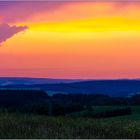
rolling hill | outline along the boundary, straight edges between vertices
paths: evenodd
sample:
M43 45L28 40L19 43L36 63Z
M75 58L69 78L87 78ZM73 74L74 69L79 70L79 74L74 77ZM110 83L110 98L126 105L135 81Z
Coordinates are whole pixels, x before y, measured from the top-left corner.
M34 82L30 84L17 83L13 84L1 85L0 87L13 88L11 87L16 88L20 87L25 88L40 88L44 90L53 94L56 93L69 93L73 94L76 93L95 94L106 94L112 96L127 96L131 94L136 94L134 93L140 92L140 81L139 79L129 80L126 79L122 80L93 80L89 81L67 80L62 80L56 79L58 80L50 79L49 83L48 81L47 83L48 78L45 82L45 79L37 79L35 80L39 82ZM33 81L36 79L32 78L34 79L30 79L29 81ZM1 80L0 78L0 82L1 84ZM43 82L40 80L44 80ZM26 78L22 79L25 80L25 79ZM20 79L21 81L23 80L21 79Z

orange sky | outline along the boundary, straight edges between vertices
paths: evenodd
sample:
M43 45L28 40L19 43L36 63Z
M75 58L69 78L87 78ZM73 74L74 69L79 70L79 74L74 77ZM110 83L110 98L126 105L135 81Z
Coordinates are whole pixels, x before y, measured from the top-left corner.
M23 20L9 22L10 25L25 25L29 28L23 32L19 33L2 43L0 50L0 57L1 61L0 68L0 76L14 76L37 77L66 78L100 79L109 78L136 78L140 77L140 7L140 3L126 3L126 4L119 2L71 2L63 5L58 8L48 11L40 11Z

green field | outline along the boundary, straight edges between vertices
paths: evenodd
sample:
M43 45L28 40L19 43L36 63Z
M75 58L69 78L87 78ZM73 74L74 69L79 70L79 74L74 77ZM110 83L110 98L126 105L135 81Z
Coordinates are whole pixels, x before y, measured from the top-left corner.
M138 106L134 106L136 107L132 107L133 114L132 115L116 117L108 118L102 118L98 119L92 118L80 118L74 117L76 118L66 117L52 117L37 115L32 114L32 115L27 114L13 113L0 113L0 138L53 138L117 138L140 138L140 107ZM94 107L98 111L110 109L115 108L113 107L105 106L101 107L98 106Z

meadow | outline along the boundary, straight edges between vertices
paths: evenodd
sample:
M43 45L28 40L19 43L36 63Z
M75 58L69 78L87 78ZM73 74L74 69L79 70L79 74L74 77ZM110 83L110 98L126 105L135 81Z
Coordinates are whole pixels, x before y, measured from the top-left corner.
M38 115L32 114L16 113L1 112L0 115L0 138L53 138L51 139L60 138L92 138L90 139L97 138L108 138L106 139L113 138L117 139L119 138L123 139L124 138L126 139L131 138L135 139L136 138L140 138L140 106L132 106L132 114L130 115L121 116L117 117L101 118L92 118L76 117L56 116L58 117L52 116ZM106 110L110 110L116 108L115 106L94 106L95 110L97 111Z

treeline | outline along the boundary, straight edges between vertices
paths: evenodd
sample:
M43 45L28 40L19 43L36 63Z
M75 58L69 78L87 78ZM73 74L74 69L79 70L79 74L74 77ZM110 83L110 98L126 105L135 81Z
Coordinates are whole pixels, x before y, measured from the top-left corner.
M126 105L128 104L128 100L126 98L120 97L111 97L107 95L101 94L56 94L54 95L50 98L54 101L52 102L57 102L62 104L63 102L63 104L78 103L82 105L90 106L97 105Z
M127 115L132 113L131 110L130 106L135 105L140 105L140 95L137 94L130 97L111 97L107 95L101 94L55 94L52 96L47 95L44 91L40 90L20 90L22 91L16 90L0 90L0 111L6 111L11 112L15 111L23 113L32 113L44 115L57 116L64 116L69 114L79 112L86 111L88 110L87 116L90 117L110 117L114 116ZM99 113L93 113L94 111L94 106L124 106L124 108L122 109L117 109L109 111L103 111Z
M73 103L80 103L78 104L85 106L83 105L88 106L95 106L93 105L99 106L103 106L101 105L105 106L120 105L118 106L123 105L140 105L140 94L135 94L129 97L113 97L103 94L54 94L51 98L51 99L54 103L58 103L67 105Z

